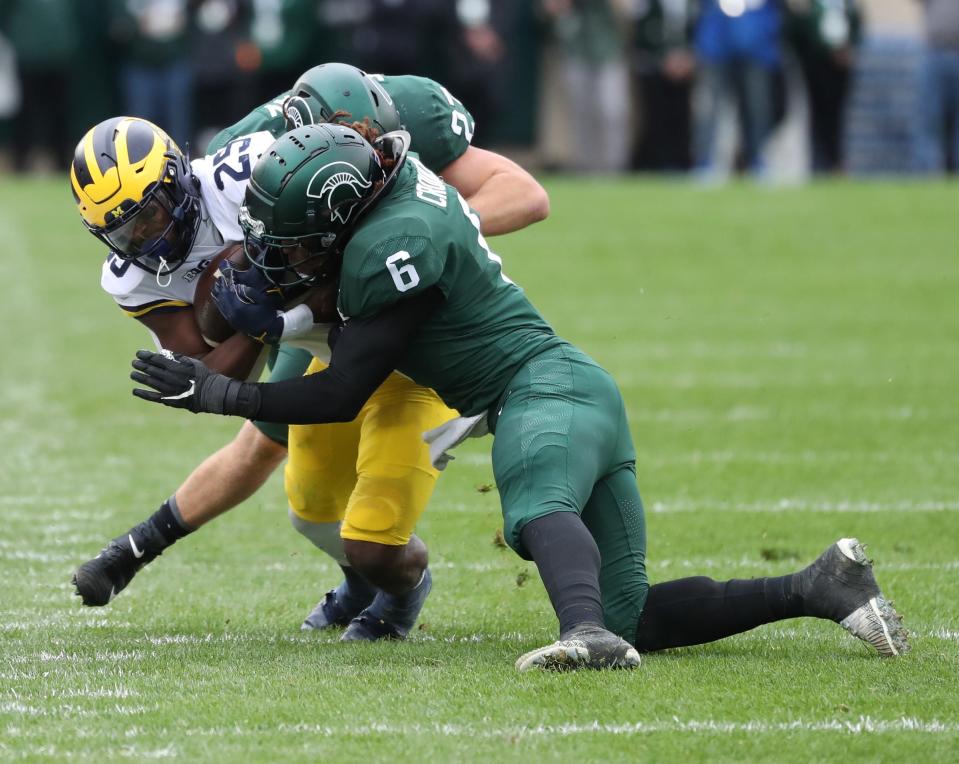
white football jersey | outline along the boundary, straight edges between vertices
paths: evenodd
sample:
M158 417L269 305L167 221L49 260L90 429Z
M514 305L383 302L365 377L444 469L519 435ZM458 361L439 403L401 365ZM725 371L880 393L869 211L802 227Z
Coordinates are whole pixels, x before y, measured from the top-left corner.
M129 316L138 317L154 311L169 311L181 309L193 304L197 281L214 257L229 245L242 242L243 234L238 221L238 214L253 167L260 156L275 140L270 132L264 131L236 138L216 153L191 161L191 169L200 182L200 222L194 243L188 255L173 273L153 274L111 253L103 265L101 275L101 286ZM307 350L328 363L331 353L326 341L331 324L316 324L311 332L295 341ZM154 342L160 347L159 340L153 335Z
M244 236L238 222L238 214L253 167L259 157L275 140L270 133L263 131L239 138L229 143L218 152L192 161L191 168L200 183L200 222L194 244L185 260L171 273L152 274L111 253L103 265L101 275L101 286L128 315L138 317L157 310L173 310L192 305L198 278L212 259L228 245L241 242Z

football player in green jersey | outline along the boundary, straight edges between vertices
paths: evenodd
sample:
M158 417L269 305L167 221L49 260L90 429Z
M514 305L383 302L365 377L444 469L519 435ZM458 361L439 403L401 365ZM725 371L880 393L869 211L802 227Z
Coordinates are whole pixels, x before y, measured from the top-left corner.
M452 182L483 216L483 231L488 235L510 232L543 219L548 213L548 196L534 178L506 157L472 146L473 118L462 104L437 82L410 76L372 77L349 65L330 63L309 69L290 90L260 107L214 138L207 152L225 160L217 167L231 178L246 181L252 168L249 156L239 155L243 162L236 163L237 148L248 136L267 131L277 136L291 126L328 119L366 120L381 132L405 126L423 152L426 164ZM73 578L85 605L103 605L129 584L137 570L183 536L240 503L260 487L287 454L287 426L258 421L245 423L233 441L206 459L153 515L109 543L99 556L83 564ZM326 521L327 496L316 498L316 484L342 483L342 477L326 474L339 467L310 446L308 428L293 428L290 436L287 475L291 523L314 544L342 562L339 521ZM344 564L345 583L322 600L304 622L304 628L323 628L333 620L345 621L350 613L335 608L347 599L361 605L370 594L365 584ZM163 347L193 355L180 330L187 323L197 333L188 307L178 313L153 317L149 326ZM283 346L272 372L271 381L301 376L311 360L309 351ZM421 505L428 494L425 488L418 491L417 505Z
M460 195L409 153L409 135L399 130L370 143L355 131L338 124L301 127L280 137L256 165L240 214L247 252L256 267L248 272L242 294L235 283L216 290L217 302L248 333L255 332L270 290L306 283L335 266L340 270L338 309L344 321L331 331L332 361L324 372L274 384L245 383L212 372L196 359L140 351L133 363L136 396L176 408L292 423L349 421L392 369L438 392L445 402L493 433L493 469L501 498L506 542L522 557L535 561L559 621L560 640L519 657L516 668L629 668L640 664L639 652L712 640L781 618L811 616L835 620L886 655L900 654L907 646L898 616L882 595L857 540L843 538L803 571L783 577L719 583L699 577L661 584L657 604L644 610L650 590L645 571L645 520L635 477L635 455L619 391L608 373L577 348L557 336L502 269L481 232L479 218Z

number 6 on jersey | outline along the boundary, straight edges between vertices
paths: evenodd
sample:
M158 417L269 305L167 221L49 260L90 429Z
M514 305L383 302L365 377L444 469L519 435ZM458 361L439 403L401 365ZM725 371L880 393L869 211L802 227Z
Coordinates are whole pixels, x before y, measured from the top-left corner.
M406 261L410 259L410 255L406 250L401 250L388 257L385 262L387 268L398 291L403 292L407 291L415 287L420 281L420 277L412 263L397 267L396 263Z

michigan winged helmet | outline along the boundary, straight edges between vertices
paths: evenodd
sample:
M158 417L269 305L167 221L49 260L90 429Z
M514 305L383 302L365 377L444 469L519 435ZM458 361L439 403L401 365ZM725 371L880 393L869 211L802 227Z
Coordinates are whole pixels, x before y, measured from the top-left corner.
M71 170L71 187L85 226L118 256L158 275L175 269L189 253L199 224L200 208L198 185L190 170L188 159L164 131L146 120L127 117L116 117L101 122L88 131L76 148Z

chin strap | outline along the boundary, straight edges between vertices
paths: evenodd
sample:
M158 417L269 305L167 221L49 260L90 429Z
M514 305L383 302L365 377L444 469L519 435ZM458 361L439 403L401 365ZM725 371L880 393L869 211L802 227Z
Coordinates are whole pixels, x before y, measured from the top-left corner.
M164 288L168 287L172 281L172 271L167 263L166 259L160 256L160 260L156 275L156 282L159 287ZM161 276L165 270L167 273L166 281L161 281Z

